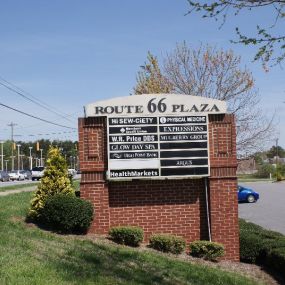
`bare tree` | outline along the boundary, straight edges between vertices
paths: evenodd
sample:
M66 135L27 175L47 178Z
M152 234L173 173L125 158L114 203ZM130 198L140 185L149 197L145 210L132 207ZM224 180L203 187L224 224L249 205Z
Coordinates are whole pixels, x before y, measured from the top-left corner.
M262 27L257 24L255 36L247 36L240 31L238 27L236 29L238 40L232 42L247 45L258 46L254 60L261 60L266 68L266 63L272 60L275 63L279 63L285 59L285 37L284 33L280 35L276 31L276 27L280 20L284 20L285 14L285 0L221 0L199 1L194 1L188 0L190 7L190 9L187 14L190 14L194 12L201 13L203 18L213 18L216 20L221 19L223 26L228 16L237 16L241 10L247 10L250 12L254 10L259 10L267 7L272 9L267 12L272 14L272 24L268 27Z
M207 46L201 46L197 49L190 49L185 43L177 45L175 50L171 53L167 54L164 61L164 75L173 87L175 93L188 94L228 101L228 110L236 115L237 129L237 147L239 153L249 153L261 149L265 146L267 141L271 139L271 135L273 131L273 118L268 120L259 107L259 98L258 93L254 85L254 80L251 72L246 67L241 69L241 58L237 56L231 51L226 51Z

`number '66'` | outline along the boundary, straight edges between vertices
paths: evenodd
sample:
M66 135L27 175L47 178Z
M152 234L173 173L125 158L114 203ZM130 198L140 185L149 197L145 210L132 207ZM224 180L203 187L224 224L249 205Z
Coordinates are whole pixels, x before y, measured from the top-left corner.
M166 111L167 107L168 106L164 103L162 102L167 98L163 98L159 100L157 104L153 101L157 99L155 98L154 98L150 100L147 105L147 108L150 113L152 113L156 112L156 110L161 113L164 113Z

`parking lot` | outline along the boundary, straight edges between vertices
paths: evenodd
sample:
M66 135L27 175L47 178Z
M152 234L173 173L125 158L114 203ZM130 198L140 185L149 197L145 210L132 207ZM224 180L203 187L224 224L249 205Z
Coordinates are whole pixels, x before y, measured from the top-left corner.
M285 183L255 182L247 183L239 183L240 185L249 187L260 194L260 199L255 203L239 203L239 217L257 224L265 228L279 232L285 234Z

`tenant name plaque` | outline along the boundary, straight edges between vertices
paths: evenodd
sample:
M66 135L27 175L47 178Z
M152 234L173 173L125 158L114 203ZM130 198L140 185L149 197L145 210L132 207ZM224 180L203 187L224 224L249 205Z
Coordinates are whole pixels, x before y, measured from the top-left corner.
M109 143L108 156L109 160L108 179L114 179L141 178L155 178L195 176L209 176L208 142L207 116L167 116L145 117L118 117L108 118L108 137Z
M112 180L145 179L165 179L209 176L208 114L223 114L226 110L225 102L211 99L187 95L171 95L162 94L154 96L146 95L132 96L103 101L88 105L85 110L87 117L96 116L107 116L108 166L107 179Z

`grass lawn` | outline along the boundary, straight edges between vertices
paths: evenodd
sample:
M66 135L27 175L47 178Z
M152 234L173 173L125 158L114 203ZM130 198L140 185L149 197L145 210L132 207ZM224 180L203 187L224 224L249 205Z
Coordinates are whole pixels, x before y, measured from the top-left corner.
M253 175L249 174L241 174L239 175L238 176L238 180L239 184L241 182L271 182L274 180L267 178L258 178Z
M75 189L75 191L79 191L80 189L79 190L80 186L80 180L78 179L74 180L73 181L73 185Z
M38 183L27 183L25 184L21 184L9 185L1 187L0 188L0 192L3 192L9 190L16 190L30 187L34 186L36 187Z
M169 285L190 284L213 285L218 284L235 285L260 284L236 274L172 259L150 252L141 252L121 246L110 245L83 239L75 236L62 236L41 230L34 226L25 224L24 217L29 205L32 193L20 193L0 198L0 284L19 285L36 285L47 284L51 285L78 284L142 284L146 285L153 284L165 284Z

